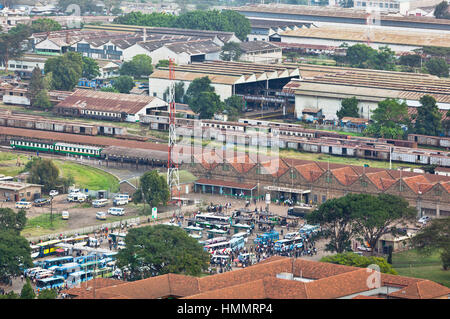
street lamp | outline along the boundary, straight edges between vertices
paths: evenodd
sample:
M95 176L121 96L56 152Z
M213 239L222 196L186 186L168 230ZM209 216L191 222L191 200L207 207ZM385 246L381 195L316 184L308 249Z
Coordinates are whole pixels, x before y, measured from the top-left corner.
M50 195L51 201L50 199L51 203L51 219L50 217L51 221L51 227L53 227L53 222L52 207L53 199L53 195Z

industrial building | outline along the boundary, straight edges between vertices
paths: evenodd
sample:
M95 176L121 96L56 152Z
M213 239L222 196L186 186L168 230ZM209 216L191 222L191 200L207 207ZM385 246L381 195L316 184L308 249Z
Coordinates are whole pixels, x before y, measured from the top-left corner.
M367 19L368 13L366 9L360 10L356 10L353 8L347 8L319 6L293 5L270 3L272 4L257 4L231 8L250 19L269 20L284 20L292 23L311 22L316 25L331 24L364 25L368 23ZM427 29L430 31L450 31L450 21L445 19L437 19L428 17L412 16L389 15L380 11L380 15L376 17L376 23L382 27L401 28Z
M62 101L53 107L53 112L59 115L77 117L117 121L135 122L139 121L139 115L144 114L150 114L150 110L167 110L168 104L162 100L156 97L139 95L115 93L78 89Z
M270 42L268 41L280 42L279 33L291 30L295 30L304 26L310 27L314 23L310 22L294 22L279 20L269 20L249 18L250 23L251 27L251 31L248 35L246 41L263 41Z
M249 42L244 42L240 43L240 47L242 51L242 55L241 55L239 60L244 62L263 63L282 63L282 48L272 43L264 41L251 41Z
M394 30L386 29L374 26L367 26L349 25L343 26L329 25L317 26L298 28L294 30L280 32L280 41L283 43L288 43L308 45L317 45L337 48L344 44L351 46L357 44L365 44L370 43L371 48L378 49L386 46L398 54L408 52L412 52L425 46L450 47L450 32L430 32L429 30L403 29Z
M299 70L295 65L290 66L266 64L258 64L238 62L216 61L207 61L202 63L194 63L187 65L180 65L176 67L175 74L175 82L182 82L186 91L189 85L195 79L207 76L211 80L211 84L222 101L235 94L246 95L262 95L269 90L280 90L292 79L299 78ZM170 83L169 72L169 68L160 67L149 76L149 95L162 98Z
M42 185L25 183L8 181L0 181L0 200L5 201L14 201L16 202L22 200L28 201L32 201L36 199L41 197L41 191Z
M284 92L295 94L295 115L298 119L302 118L305 109L322 110L323 120L337 120L336 112L340 109L342 99L356 97L359 101L358 105L361 117L371 119L371 112L377 108L379 102L388 98L404 100L409 107L420 107L420 98L424 95L430 95L435 98L439 109L446 110L450 109L450 80L423 74L397 72L333 67L324 67L309 66L304 69L299 66L301 79L294 79L283 88Z

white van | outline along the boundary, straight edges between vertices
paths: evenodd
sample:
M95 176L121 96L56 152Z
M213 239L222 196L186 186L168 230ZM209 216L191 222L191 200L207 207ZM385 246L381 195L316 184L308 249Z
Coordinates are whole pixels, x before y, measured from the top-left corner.
M17 202L16 201L15 208L22 209L28 209L32 207L32 206L31 202L21 201Z
M106 213L104 212L97 212L96 215L96 219L102 220L106 220Z
M108 203L109 202L108 199L97 199L99 200L94 200L92 203L93 207L97 208L106 206Z
M120 216L124 215L124 210L125 209L116 207L112 207L108 209L108 214L110 214L114 216Z
M61 214L62 219L64 220L68 220L69 218L69 212L67 211L62 211Z
M130 199L129 195L125 194L118 194L118 195L114 197L114 199L113 203L115 206L122 205L127 205L129 203Z
M67 200L70 202L80 202L80 203L85 201L87 197L87 196L81 193L72 193L68 195Z

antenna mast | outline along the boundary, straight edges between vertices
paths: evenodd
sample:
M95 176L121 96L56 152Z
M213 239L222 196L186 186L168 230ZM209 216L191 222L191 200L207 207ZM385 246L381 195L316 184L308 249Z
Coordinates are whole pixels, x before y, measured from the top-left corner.
M175 115L176 111L175 102L175 77L174 64L173 59L169 59L169 77L170 81L169 88L169 97L168 101L169 105L169 131L168 154L168 160L167 181L169 188L170 194L170 198L172 201L172 191L174 187L177 189L179 195L180 190L179 179L178 164L174 157L174 150L176 145L177 139L176 130ZM178 204L180 200L180 196L178 196Z

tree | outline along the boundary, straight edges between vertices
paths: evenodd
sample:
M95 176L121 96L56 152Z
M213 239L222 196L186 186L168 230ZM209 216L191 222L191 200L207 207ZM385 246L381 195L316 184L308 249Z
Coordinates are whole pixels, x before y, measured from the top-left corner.
M390 274L396 275L398 274L388 262L384 258L380 257L368 256L370 257L361 256L352 252L347 252L345 253L337 254L323 257L320 261L325 262L342 265L358 267L363 268L367 268L368 266L376 264L380 267L380 272Z
M166 179L164 176L160 176L156 170L152 170L147 172L140 177L139 185L138 189L133 196L133 202L141 202L143 201L153 207L161 205L165 205L168 201L170 197L170 193L168 187Z
M245 102L242 97L235 95L234 95L224 100L225 106L225 112L227 113L229 121L230 120L237 120L239 116L243 110L245 105Z
M28 180L31 183L43 185L43 191L46 192L56 188L60 183L59 176L59 169L51 160L47 159L41 159L34 162L33 163L30 170L30 174Z
M355 45L348 47L346 54L346 58L352 67L364 68L368 68L368 61L372 59L373 59L376 54L376 50L364 44L355 44Z
M31 106L34 106L36 97L39 92L45 89L44 80L44 78L41 70L39 67L35 67L32 72L30 81L27 92L27 96L30 100Z
M449 6L447 1L442 1L442 2L438 4L435 8L434 12L434 16L438 19L450 19Z
M94 59L88 57L82 56L82 77L86 78L89 80L91 80L100 76L100 72L98 64Z
M35 299L36 296L32 287L29 279L27 277L25 285L22 288L20 296L20 299Z
M163 60L159 60L159 61L156 65L155 67L157 68L164 67L169 67L169 65L170 61L166 59L161 59Z
M418 213L414 208L410 207L408 202L401 197L388 194L380 194L377 196L366 194L357 194L357 204L353 208L352 214L353 224L357 234L372 247L372 255L374 252L374 248L381 237L386 234L390 234L395 235L399 233L398 226L403 225L408 221L413 220Z
M214 87L211 86L211 80L206 75L205 77L199 78L194 79L189 86L186 92L185 97L185 102L189 104L191 100L195 99L201 92L214 92Z
M240 13L236 11L232 10L222 10L221 14L227 21L230 26L230 30L220 30L223 31L229 31L234 32L237 37L242 41L246 40L247 36L251 31L251 25L249 19Z
M441 77L449 77L449 66L445 60L446 59L440 58L432 58L425 63L425 67L430 74L435 75Z
M195 113L199 113L199 119L210 119L215 115L213 114L219 113L224 110L225 106L223 102L221 101L219 96L214 92L202 92L195 98L190 100L189 106Z
M418 54L405 54L407 55L402 55L399 60L399 62L402 66L403 65L411 67L420 67L421 65L421 56Z
M344 117L359 117L358 102L358 101L355 96L351 98L347 98L342 100L341 105L341 109L336 112L336 114L339 119L339 121Z
M68 52L61 56L50 58L45 63L44 71L46 74L51 72L52 74L51 88L57 90L69 91L73 90L82 76L83 68L83 62L82 57L79 53L73 52Z
M119 267L127 267L131 274L129 278L132 280L137 280L170 273L181 273L193 276L197 276L203 271L207 269L209 262L209 255L197 241L191 237L181 228L167 225L159 224L159 225L134 228L130 230L125 238L126 247L119 252L117 256L117 262Z
M121 67L120 72L121 75L127 75L132 76L136 78L141 78L146 77L153 72L152 59L148 56L144 54L138 54L133 57L131 61L124 62Z
M31 34L29 27L23 24L20 24L10 29L8 33L4 33L0 35L0 61L5 66L5 70L7 73L9 64L9 60L21 57L27 49L27 44L28 38Z
M13 230L0 230L0 280L4 280L9 278L12 276L17 276L21 274L24 268L32 267L33 263L31 257L31 250L29 242L23 237Z
M12 231L18 235L19 235L21 231L25 226L27 220L26 217L26 212L23 210L19 210L17 214L10 208L0 208L0 231Z
M38 299L56 299L58 295L58 292L54 289L46 289L39 292Z
M100 90L100 91L105 92L120 93L119 90L115 89L117 88L111 87L102 87Z
M370 57L372 58L368 60L368 67L373 69L384 70L394 70L395 68L395 52L391 50L388 46L383 46L385 47L380 47L378 51L376 51L375 55Z
M322 230L319 236L330 240L326 245L325 250L340 253L351 250L351 239L356 231L352 227L352 210L355 204L360 199L354 194L349 194L343 197L328 200L306 217L308 223L321 225Z
M227 42L229 43L225 43L223 47L221 48L222 52L220 54L220 58L225 61L238 61L243 53L243 51L241 48L239 43L233 42Z
M130 91L135 85L135 84L132 77L128 76L119 76L113 80L113 87L121 93L127 93L127 95Z
M401 125L407 125L409 122L408 111L408 107L405 101L401 102L395 99L387 99L378 103L378 107L373 112L372 119L375 123L370 124L365 131L365 134L371 136L395 139L398 139L402 137L404 133Z
M450 242L448 239L450 235L450 217L445 217L447 218L434 219L425 227L420 230L411 240L413 247L417 248L419 252L425 255L428 255L436 251L440 251L440 255L444 270L448 270L450 266Z
M31 22L31 29L32 33L49 32L54 31L58 31L62 29L62 26L56 21L52 19L48 18L40 18Z
M414 130L416 134L428 135L437 136L442 133L442 126L441 119L442 121L442 116L437 106L435 98L429 95L423 95L420 99L421 105L417 109L417 114L415 123Z

